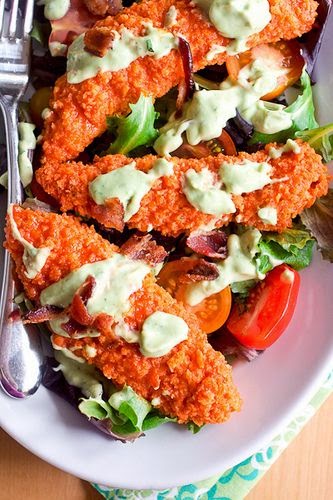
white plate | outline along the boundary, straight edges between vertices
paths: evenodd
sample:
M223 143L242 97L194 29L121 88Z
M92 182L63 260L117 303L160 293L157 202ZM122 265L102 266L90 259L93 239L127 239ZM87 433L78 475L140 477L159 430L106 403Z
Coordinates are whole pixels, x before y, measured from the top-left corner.
M110 440L96 430L77 412L55 395L42 388L30 399L24 401L11 399L0 392L0 424L7 433L32 452L57 467L84 479L102 484L131 489L152 488L159 489L194 482L220 473L244 459L264 445L305 405L333 366L333 310L332 306L333 288L333 265L324 262L318 253L311 267L302 272L302 286L296 312L291 325L279 341L253 363L240 363L234 369L234 377L244 400L244 409L226 424L205 427L197 436L175 425L167 424L149 433L131 445ZM332 16L317 67L320 81L317 87L317 100L322 124L333 120L331 105L333 82L333 20Z

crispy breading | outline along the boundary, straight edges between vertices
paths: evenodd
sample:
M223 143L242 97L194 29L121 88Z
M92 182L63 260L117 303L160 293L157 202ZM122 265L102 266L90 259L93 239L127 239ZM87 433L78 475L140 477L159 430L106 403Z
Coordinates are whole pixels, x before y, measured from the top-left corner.
M299 141L300 153L285 153L279 158L274 160L268 157L269 149L277 144L266 145L266 149L251 155L243 152L236 157L220 155L197 159L183 159L172 157L171 160L174 165L174 174L155 181L152 187L142 200L139 211L127 222L128 226L143 231L154 229L166 235L177 236L182 233L197 230L201 226L213 223L216 217L197 211L187 200L182 190L183 174L190 169L199 171L206 167L216 174L222 162L235 163L248 159L257 162L268 161L272 166L271 179L286 179L266 186L263 189L232 197L237 210L235 214L226 215L215 221L215 227L221 227L233 220L247 226L253 226L261 230L274 230L281 231L292 224L292 219L314 203L317 198L327 193L329 179L327 166L323 165L321 157L306 143ZM133 161L127 157L119 154L96 159L92 165L70 162L61 164L55 169L52 164L46 165L37 171L36 176L37 180L48 194L52 195L59 203L62 211L74 210L80 215L94 218L107 227L115 227L114 220L118 220L119 204L113 203L108 206L100 206L105 210L97 210L98 207L89 195L88 184L99 175L107 173ZM258 208L272 206L277 209L277 225L265 224L258 215ZM151 168L156 157L151 155L135 159L137 169L147 172Z
M162 311L179 316L185 320L189 327L188 339L180 343L164 356L157 358L149 358L142 355L137 344L129 344L114 334L110 317L101 316L98 329L101 333L100 337L92 338L74 339L53 335L53 342L57 346L75 350L75 354L82 357L100 369L106 377L112 379L118 386L129 385L138 393L150 401L154 398L157 406L163 414L177 418L178 423L193 421L198 425L223 422L230 417L231 412L239 410L241 405L239 394L232 381L231 368L226 362L222 354L214 350L207 341L207 336L198 329L196 318L162 288L155 283L155 278L150 274L145 278L142 288L130 296L131 308L124 320L139 331L145 319L155 311ZM66 276L69 272L87 263L95 262L110 257L118 248L112 245L95 232L93 228L79 223L75 217L25 209L15 206L13 212L15 221L22 236L36 247L46 246L52 249L50 255L42 269L34 279L27 278L22 260L23 247L13 236L7 218L6 237L6 246L15 262L17 275L23 284L27 296L38 304L39 295L44 288ZM86 345L96 348L96 357L88 357Z
M56 82L50 104L51 111L46 120L43 135L43 147L44 161L55 163L75 158L98 136L106 130L106 115L125 114L129 111L129 104L137 102L140 94L159 97L181 82L184 76L180 53L173 49L168 55L159 59L152 57L139 58L127 68L116 72L105 72L77 84L69 84L65 75ZM110 31L126 27L135 34L142 34L145 29L143 23L151 22L155 27L163 28L166 14L172 4L177 8L177 22L168 29L176 35L180 34L187 39L191 47L195 72L209 64L222 64L226 58L226 52L220 54L208 61L207 56L214 45L227 45L230 41L219 34L198 7L189 0L145 0L132 6L113 17L109 17L96 23L95 27L108 27ZM277 41L281 39L292 39L310 30L316 17L317 2L313 0L269 0L272 19L268 26L261 32L250 37L248 47L264 43ZM94 33L93 27L87 36Z

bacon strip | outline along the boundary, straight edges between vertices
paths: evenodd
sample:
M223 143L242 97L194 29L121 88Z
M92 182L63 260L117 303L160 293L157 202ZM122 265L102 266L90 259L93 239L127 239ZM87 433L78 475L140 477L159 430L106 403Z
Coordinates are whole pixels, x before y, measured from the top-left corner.
M227 257L227 234L223 231L209 231L211 232L197 233L193 233L187 238L186 242L187 246L197 253L203 255L207 257L214 258L223 259Z
M34 310L28 312L21 318L24 324L32 323L36 324L46 322L44 321L49 321L57 317L63 310L56 306L50 305L46 305Z
M87 8L92 14L100 16L113 15L117 14L123 7L122 0L83 0L83 1Z
M67 322L61 324L61 328L72 337L76 334L79 333L83 333L87 328L76 321L74 319L70 318Z
M180 276L179 281L182 283L190 283L194 282L214 280L218 278L219 272L217 266L213 263L209 262L204 259L194 260L195 263L194 267L186 272L183 276Z
M94 320L94 319L89 313L86 306L89 299L91 297L96 284L96 280L93 276L89 276L86 280L77 291L74 296L69 310L69 314L72 320L73 320L80 325L87 326L91 326Z
M121 246L122 253L135 260L142 260L148 264L154 266L159 263L163 262L167 255L168 255L165 249L161 246L157 244L150 234L147 234L143 236L138 235L134 235Z
M85 45L85 50L97 56L102 57L106 54L108 50L112 47L115 36L114 32L110 32L107 27L99 27L92 31L88 31L85 35L84 39Z

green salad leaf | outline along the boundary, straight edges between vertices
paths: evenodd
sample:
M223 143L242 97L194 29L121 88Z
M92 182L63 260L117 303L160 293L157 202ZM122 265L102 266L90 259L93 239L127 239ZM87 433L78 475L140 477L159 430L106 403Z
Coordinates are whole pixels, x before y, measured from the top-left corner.
M107 125L110 132L115 133L116 139L104 154L113 154L120 153L125 155L137 148L141 146L149 146L154 142L158 135L158 131L154 127L155 120L157 119L158 115L155 111L152 98L141 95L136 104L130 104L131 112L125 117L107 117Z
M191 431L193 434L197 434L204 426L204 425L199 426L193 422L189 422L187 425L187 429Z
M30 33L31 37L40 43L44 48L48 48L48 42L49 36L51 32L51 26L49 22L39 22L38 20L34 19L32 29Z
M296 132L295 137L301 139L309 144L316 152L322 156L325 162L333 161L333 123L317 128Z
M123 389L112 394L108 401L111 407L118 411L120 416L125 422L130 421L134 429L138 431L142 430L143 421L152 408L151 404L143 398L135 393L131 387L125 386Z
M238 282L236 282L231 284L231 290L233 294L237 294L237 298L241 300L243 300L247 298L251 289L257 284L257 280L253 279L244 281Z
M154 409L149 402L140 396L129 386L125 386L122 390L113 392L108 401L104 401L101 397L93 398L82 398L78 409L89 418L94 418L98 420L108 420L113 433L125 436L149 430L167 422L176 421L174 419L160 415L157 410Z
M272 142L284 143L289 139L295 139L297 132L318 127L318 124L315 118L315 111L314 107L311 80L304 67L300 81L300 94L294 102L285 109L285 112L291 115L292 125L289 129L273 134L264 134L255 131L248 144L252 145L257 143L268 144Z
M312 236L316 239L319 249L326 260L333 262L333 189L330 189L327 195L317 200L313 206L303 211L301 215L302 222L310 232Z
M112 410L109 404L104 401L100 398L87 398L89 399L82 398L78 408L79 408L80 412L87 416L89 418L95 418L99 420L108 419L106 418L111 418L112 414Z
M302 229L289 229L281 233L263 233L262 239L259 243L259 253L256 258L258 269L261 273L265 274L271 270L277 262L286 263L296 270L300 270L310 265L312 258L315 241L308 232Z

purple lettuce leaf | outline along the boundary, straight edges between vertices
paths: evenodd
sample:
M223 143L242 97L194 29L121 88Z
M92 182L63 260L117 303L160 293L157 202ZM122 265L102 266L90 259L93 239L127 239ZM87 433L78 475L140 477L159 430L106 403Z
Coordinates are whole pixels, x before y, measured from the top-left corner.
M303 56L307 64L307 71L311 76L319 53L327 23L332 5L332 0L318 0L319 5L317 10L318 14L315 24L311 31L302 36L300 39L303 51Z

